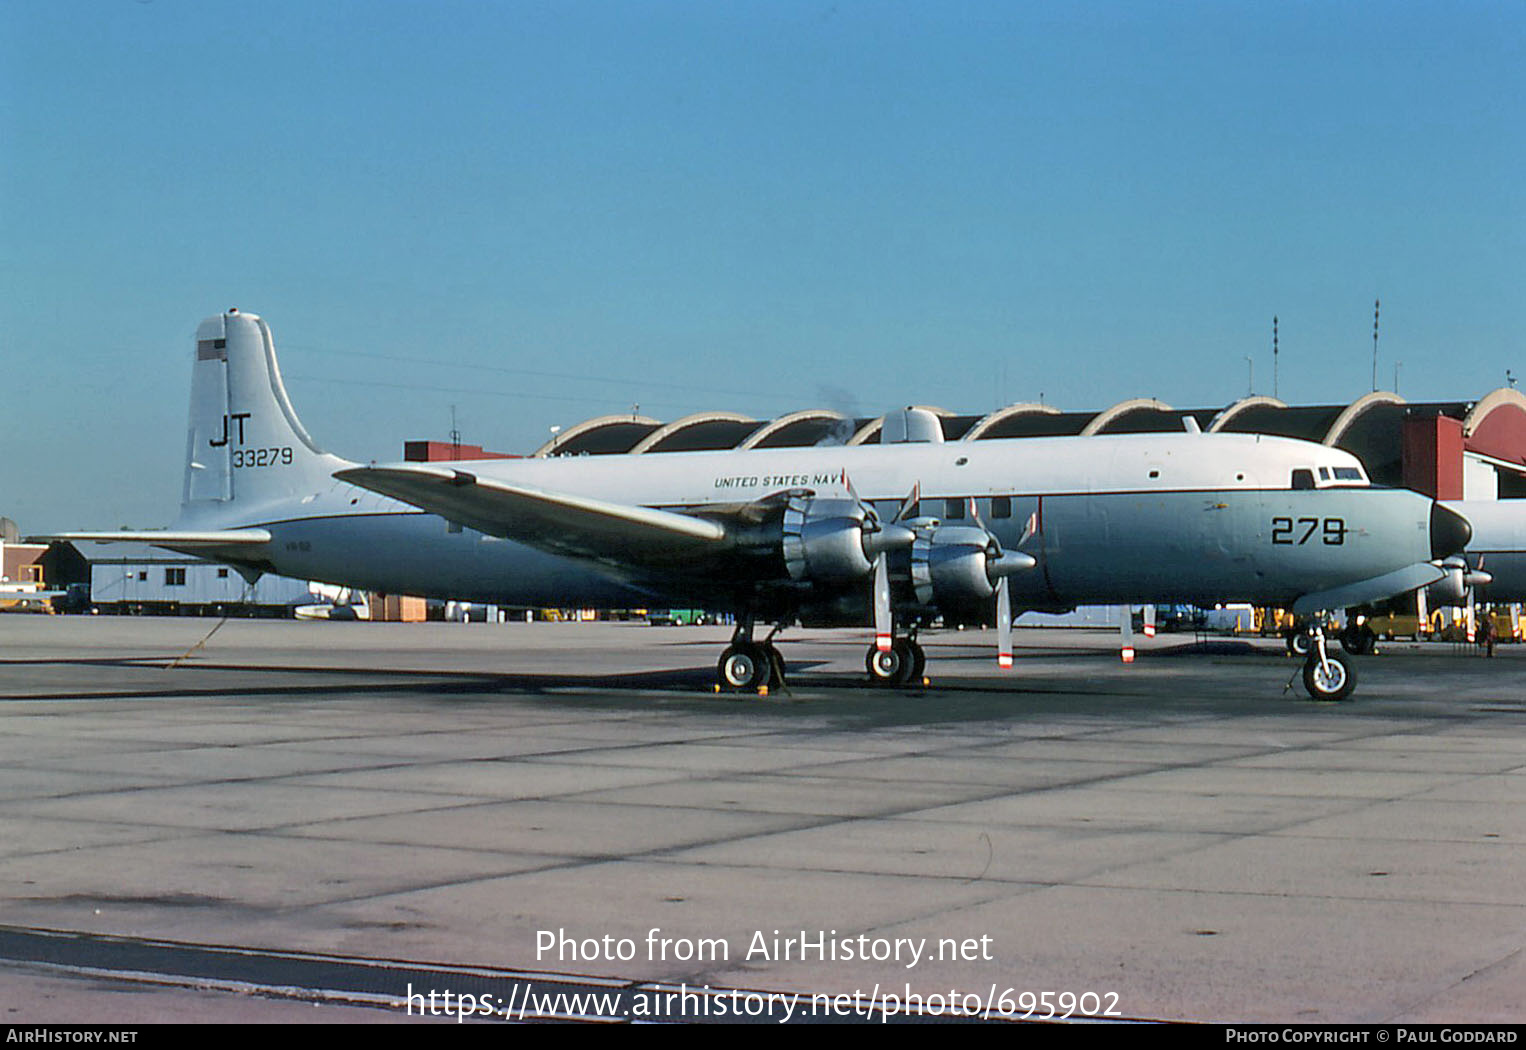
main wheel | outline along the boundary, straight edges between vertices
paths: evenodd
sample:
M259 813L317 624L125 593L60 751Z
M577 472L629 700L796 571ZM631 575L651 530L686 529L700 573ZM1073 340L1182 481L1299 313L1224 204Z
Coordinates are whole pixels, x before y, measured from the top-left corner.
M740 643L727 648L721 656L717 666L717 676L722 687L732 691L755 690L765 681L770 671L769 661L759 645L747 643Z
M1365 655L1373 651L1376 635L1365 624L1348 626L1341 634L1340 641L1343 648L1349 653L1356 655Z
M926 667L926 652L915 640L907 640L906 644L909 655L909 661L907 681L921 683Z
M1303 670L1303 680L1306 690L1312 699L1322 701L1338 701L1346 699L1354 690L1356 683L1356 673L1354 665L1348 663L1339 655L1328 653L1324 664L1312 653Z
M875 647L870 648L866 657L866 669L873 684L887 686L899 685L906 680L907 664L905 650L896 645L889 650L882 651Z
M762 647L767 662L768 670L766 683L771 690L783 688L786 678L786 668L783 656L775 646L769 644Z
M1295 628L1288 633L1286 643L1289 654L1296 656L1306 656L1310 651L1311 640L1308 633Z

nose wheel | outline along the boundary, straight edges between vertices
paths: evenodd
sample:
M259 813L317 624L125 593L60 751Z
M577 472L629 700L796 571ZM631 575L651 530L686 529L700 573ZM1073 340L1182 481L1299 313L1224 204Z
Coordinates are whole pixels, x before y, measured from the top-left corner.
M1308 633L1309 644L1302 674L1303 685L1310 698L1317 701L1339 701L1347 699L1356 688L1356 669L1354 663L1345 657L1332 651L1320 626L1316 623Z

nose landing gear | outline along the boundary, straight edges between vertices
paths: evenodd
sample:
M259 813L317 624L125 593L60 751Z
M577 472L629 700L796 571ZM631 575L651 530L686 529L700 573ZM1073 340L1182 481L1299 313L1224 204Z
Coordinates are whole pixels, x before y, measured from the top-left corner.
M1354 664L1345 657L1330 650L1323 630L1317 620L1309 629L1307 654L1302 673L1304 687L1311 699L1329 702L1341 701L1349 697L1356 687L1356 672Z

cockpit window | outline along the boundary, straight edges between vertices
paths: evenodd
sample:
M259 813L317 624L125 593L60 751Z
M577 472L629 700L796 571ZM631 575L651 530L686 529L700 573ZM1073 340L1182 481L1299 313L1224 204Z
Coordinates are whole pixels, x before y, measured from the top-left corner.
M1327 482L1331 480L1331 472L1329 467L1319 467L1319 476L1321 481L1325 481Z
M1353 467L1336 467L1334 470L1335 481L1340 482L1344 481L1351 482L1361 482L1365 480L1360 469Z
M1314 472L1309 468L1299 468L1292 471L1292 489L1297 490L1315 489Z

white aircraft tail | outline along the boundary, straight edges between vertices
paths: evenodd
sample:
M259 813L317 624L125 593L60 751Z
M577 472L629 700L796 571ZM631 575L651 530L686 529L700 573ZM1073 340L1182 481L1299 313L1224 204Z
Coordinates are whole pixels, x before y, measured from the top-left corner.
M258 316L234 310L204 320L197 329L190 402L190 415L182 505L182 522L225 521L254 509L287 502L300 503L334 486L333 472L354 465L315 446L291 405L281 378L270 329Z

